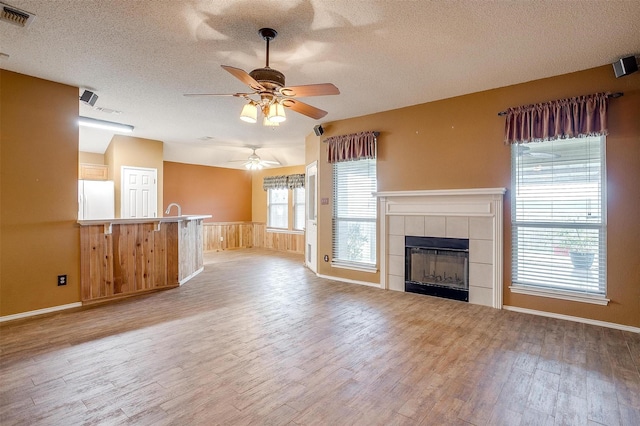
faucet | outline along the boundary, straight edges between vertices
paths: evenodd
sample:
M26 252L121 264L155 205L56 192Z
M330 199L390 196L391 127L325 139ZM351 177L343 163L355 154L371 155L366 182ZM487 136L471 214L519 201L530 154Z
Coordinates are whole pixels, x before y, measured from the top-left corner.
M177 207L177 216L182 216L181 211L181 207L179 204L175 203L170 203L167 208L165 212L165 214L169 214L172 207L175 206Z

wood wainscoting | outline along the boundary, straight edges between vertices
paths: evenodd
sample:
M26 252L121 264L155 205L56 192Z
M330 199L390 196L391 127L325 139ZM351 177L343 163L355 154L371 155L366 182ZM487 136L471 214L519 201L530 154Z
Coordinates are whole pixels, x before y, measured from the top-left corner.
M305 242L305 236L303 232L295 231L272 231L267 229L266 224L255 222L220 222L216 223L204 223L204 251L217 251L230 249L247 248L265 248L278 251L293 253L304 254Z
M164 224L158 231L153 223L140 223L128 225L113 225L111 233L105 233L103 225L81 227L81 298L83 303L100 300L106 300L159 289L179 286L178 243L178 223Z
M217 222L213 223L204 223L203 237L204 251L217 251L231 249L259 247L254 241L254 224L250 222Z
M295 233L284 231L279 231L273 232L265 229L265 224L260 224L262 227L262 233L264 234L263 243L264 248L280 251L302 254L304 254L305 244L305 237L304 233Z
M176 287L184 283L203 270L203 219L190 219L135 221L125 220L102 223L98 221L81 221L81 301L85 304L125 297L147 292Z

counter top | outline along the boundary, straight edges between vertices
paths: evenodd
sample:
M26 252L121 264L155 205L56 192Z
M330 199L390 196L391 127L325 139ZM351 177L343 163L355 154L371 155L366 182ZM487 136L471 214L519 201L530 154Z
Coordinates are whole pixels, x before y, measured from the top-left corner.
M161 223L178 222L204 219L211 218L213 215L183 215L181 216L170 216L155 218L136 218L126 219L119 218L111 219L89 220L79 220L78 223L80 226L101 225L129 224L152 223Z

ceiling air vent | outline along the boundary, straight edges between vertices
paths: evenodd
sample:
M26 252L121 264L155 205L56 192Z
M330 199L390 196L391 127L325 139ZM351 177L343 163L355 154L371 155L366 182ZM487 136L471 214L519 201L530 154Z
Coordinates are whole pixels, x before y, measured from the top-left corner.
M0 21L8 22L25 28L29 26L35 18L35 15L20 9L8 5L4 3L0 2L1 9L0 14Z
M122 114L122 111L112 109L103 107L94 107L95 110L103 113L110 114L115 114L119 115Z

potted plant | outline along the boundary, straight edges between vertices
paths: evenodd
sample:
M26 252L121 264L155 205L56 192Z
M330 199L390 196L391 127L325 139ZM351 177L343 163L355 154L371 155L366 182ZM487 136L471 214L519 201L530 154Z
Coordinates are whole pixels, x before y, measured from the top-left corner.
M589 229L576 229L574 228L566 231L564 235L563 246L567 249L573 265L575 269L587 270L592 266L597 248L597 238L591 233Z

